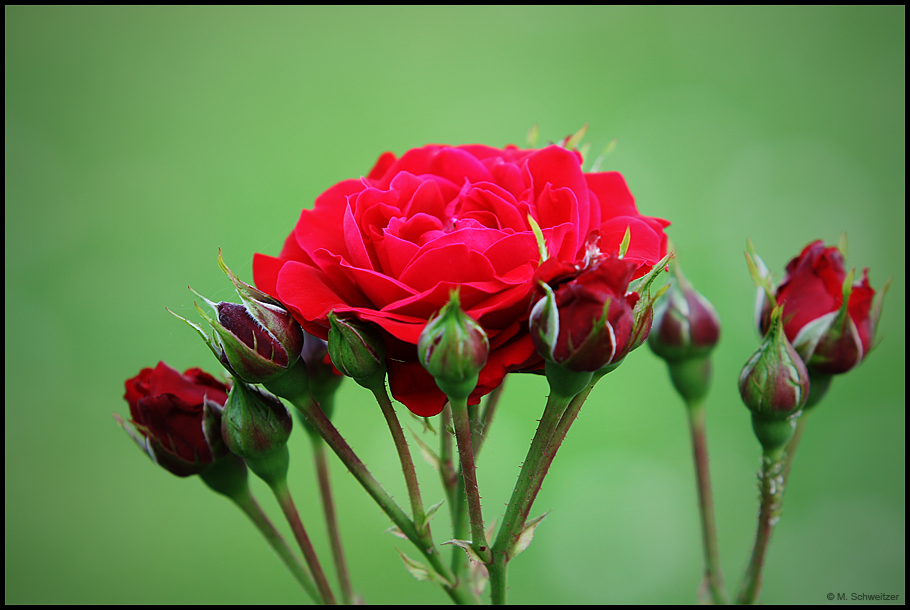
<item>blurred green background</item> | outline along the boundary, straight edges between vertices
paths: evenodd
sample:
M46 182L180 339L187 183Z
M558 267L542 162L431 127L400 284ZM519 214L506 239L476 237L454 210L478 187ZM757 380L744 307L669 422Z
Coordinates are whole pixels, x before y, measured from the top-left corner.
M195 320L189 286L218 301L233 294L216 264L217 247L240 277L250 280L253 252L277 253L303 207L336 181L366 174L379 154L432 143L523 144L528 127L539 122L543 139L557 140L587 123L593 152L619 139L604 168L623 171L643 213L666 218L688 278L716 305L724 324L708 421L722 560L730 591L738 585L751 547L757 506L755 480L759 451L735 386L739 371L759 342L752 324L754 292L742 255L747 237L776 272L810 240L849 234L849 266L868 267L874 288L894 276L882 323L883 343L862 367L839 379L807 428L768 559L764 602L825 603L828 592L905 594L905 404L904 8L5 8L5 291L5 569L7 603L300 603L306 599L242 514L195 479L180 480L153 466L114 423L110 412L128 413L122 381L161 359L178 368L219 368L197 336L164 307ZM532 545L510 568L510 601L518 603L687 603L694 602L702 568L694 480L683 408L669 385L664 365L644 348L596 388L564 446L535 505L535 514L553 509ZM382 532L390 523L337 462L333 474L354 585L370 603L447 603L439 588L410 578L393 548L417 556L407 543ZM543 405L547 387L541 378L511 378L478 467L486 517L500 518ZM381 415L365 391L348 382L341 392L337 426L403 506L404 487ZM291 438L291 485L317 547L329 562L305 434ZM431 468L417 458L428 505L443 498ZM277 506L257 481L255 491L277 519ZM444 516L434 525L438 542L446 539Z

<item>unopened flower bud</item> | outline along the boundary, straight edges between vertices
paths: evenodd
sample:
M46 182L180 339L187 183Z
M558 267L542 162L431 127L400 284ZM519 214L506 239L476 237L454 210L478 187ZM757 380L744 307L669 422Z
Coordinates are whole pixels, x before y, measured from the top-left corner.
M638 293L626 293L636 266L621 259L612 256L598 259L591 266L581 270L556 259L548 259L538 268L537 276L543 295L532 308L529 321L531 338L539 354L549 361L571 371L592 372L623 359L643 333L634 334L636 320L632 310L639 298Z
M288 440L292 427L292 419L287 409L279 399L253 386L248 385L240 381L235 381L224 408L222 420L222 435L230 451L243 458L259 458L267 456L284 446Z
M765 450L779 449L788 441L795 429L796 421L808 397L810 386L809 375L803 362L784 334L780 306L772 311L770 328L760 348L748 361L740 376L739 387L743 402L753 413L753 427Z
M372 390L379 384L383 384L386 373L385 346L381 336L364 323L353 320L341 320L332 312L328 317L330 324L328 336L328 351L333 364L341 373L352 378L362 386Z
M190 368L182 374L160 361L155 368L145 368L136 376L126 381L126 399L129 404L131 421L125 422L118 414L113 417L145 453L156 463L177 476L187 476L204 473L214 462L230 455L221 438L222 406L227 398L228 386L198 368Z
M678 263L673 263L675 281L671 282L656 308L655 319L648 342L653 352L667 362L672 383L681 396L690 404L703 398L710 388L712 369L710 354L719 339L720 325L716 311L709 301L692 287L683 275Z
M489 342L484 329L461 309L457 290L450 293L450 300L435 316L430 319L419 336L418 347L418 355L420 363L434 378L440 389L451 399L467 399L477 384L480 372L486 363L489 353Z
M224 263L219 250L218 263L232 281L243 304L224 302L215 303L197 294L217 313L214 319L197 305L197 310L216 332L210 338L197 324L183 320L196 329L225 367L235 376L249 383L259 383L268 381L284 375L298 360L303 344L303 330L281 303L236 278Z
M707 356L714 348L719 340L720 322L716 310L710 302L692 287L683 275L678 264L674 262L673 267L675 278L656 307L655 318L648 340L649 345L656 355L667 361L674 361Z

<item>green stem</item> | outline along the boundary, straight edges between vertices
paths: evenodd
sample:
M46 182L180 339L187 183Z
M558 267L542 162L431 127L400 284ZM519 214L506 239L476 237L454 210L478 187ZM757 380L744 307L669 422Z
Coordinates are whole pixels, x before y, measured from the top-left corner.
M272 392L289 400L304 416L326 442L361 485L399 529L421 552L436 572L451 584L442 586L447 594L457 603L472 603L471 597L458 586L457 580L449 569L441 560L439 552L431 539L420 535L414 524L375 479L367 468L340 434L318 405L310 399L305 380L307 372L301 360L285 375L264 385Z
M773 529L780 517L784 487L784 480L782 475L783 463L782 465L783 451L779 449L775 451L763 451L762 465L759 475L760 494L761 500L755 544L737 603L742 604L755 604L761 592L764 562Z
M346 562L344 556L330 482L328 464L326 458L324 439L315 434L311 434L315 465L327 530L341 593L342 604L349 605L353 603L353 594Z
M706 410L702 401L688 401L687 410L692 442L702 529L705 560L705 579L715 605L725 605L729 603L723 583L723 577L720 563L709 468L706 428Z
M453 539L465 539L468 535L465 518L466 512L466 499L463 491L463 478L454 466L452 444L452 435L448 432L451 421L451 408L447 402L441 414L440 427L440 468L439 472L449 509L452 534ZM454 574L461 580L467 566L467 560L462 549L454 545L452 549L451 567Z
M247 515L312 600L317 603L321 602L321 597L312 579L298 559L292 552L284 539L269 519L250 491L246 477L246 470L242 460L233 456L229 456L202 474L201 478L212 489L226 496ZM241 468L243 473L243 478L235 477L233 473ZM227 478L223 475L229 470ZM222 464L229 461L233 463Z
M474 449L475 461L479 454L485 440L487 432L491 424L500 398L504 388L505 378L502 383L498 386L489 394L484 402L482 413L479 422L472 422L474 425L472 429L472 446Z
M797 421L796 428L792 437L788 442L784 450L784 461L782 474L785 485L789 482L790 474L795 456L797 450L809 415L811 411L804 410L802 414Z
M478 485L471 439L471 428L468 413L466 398L454 400L450 397L450 403L461 465L461 469L465 487L471 531L472 541L475 552L487 563L490 558L490 552L487 546Z
M307 563L313 575L323 603L335 605L336 602L323 570L293 502L285 480L280 480L270 483L273 492L290 525Z
M558 423L572 397L568 397L558 394L551 390L545 409L514 488L492 551L492 563L488 564L491 587L491 599L494 604L506 604L507 568L510 551L520 535L530 510L531 503L539 490L540 479L538 472L545 459L545 454Z
M419 483L406 439L383 381L381 389L377 386L371 390L380 406L381 410L389 428L399 459L404 477L412 511L413 519L416 528L422 537L431 537L419 489Z

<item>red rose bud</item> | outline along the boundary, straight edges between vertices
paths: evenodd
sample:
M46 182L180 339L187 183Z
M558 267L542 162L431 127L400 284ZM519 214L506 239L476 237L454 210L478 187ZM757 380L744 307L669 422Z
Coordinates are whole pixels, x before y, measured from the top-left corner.
M198 368L191 368L181 374L160 361L154 369L146 368L125 383L126 391L125 398L129 404L131 421L125 422L115 413L114 418L153 461L177 476L188 476L204 472L213 462L230 454L221 439L221 410L227 398L228 386Z
M545 294L533 307L529 322L532 341L539 354L549 361L573 371L593 372L611 363L618 362L632 349L636 338L634 308L639 298L637 293L627 294L628 285L635 270L635 265L613 256L596 260L592 266L580 271L569 269L564 262L549 258L539 267L537 277L556 284L555 288L541 281L539 286Z
M233 385L222 415L222 435L225 443L232 453L248 460L261 460L274 454L284 447L289 437L292 427L292 418L287 409L279 399L255 387L238 380Z
M713 350L719 340L720 322L716 310L708 300L691 286L683 275L678 264L674 264L673 268L676 279L671 284L656 308L654 325L648 339L649 345L656 355L670 362L693 358L705 357Z
M783 306L784 331L813 374L828 375L844 373L860 364L873 346L883 297L887 286L878 297L869 284L866 269L859 281L853 282L853 273L845 273L843 254L836 247L825 247L821 239L807 245L799 256L788 262L784 279L776 289L776 301ZM766 298L761 309L760 328L764 334L770 326L770 304Z
M795 429L795 423L808 397L810 388L808 371L796 351L785 336L781 319L781 307L772 310L771 325L760 348L749 360L742 371L739 382L740 393L743 401L753 414L753 426L760 441L766 450L782 447L789 439Z
M296 362L303 347L303 331L291 315L279 302L237 279L224 264L219 251L219 264L231 280L243 304L224 302L214 303L199 295L216 313L216 319L212 319L196 304L197 310L216 332L210 339L199 326L183 319L197 330L221 362L231 373L249 383L258 383L268 381L284 375Z
M434 378L438 386L451 400L466 400L476 386L479 378L479 373L486 364L490 349L488 339L482 327L461 309L458 290L450 292L450 300L437 315L430 319L419 336L418 345L418 355L420 363Z
M367 325L353 320L341 320L333 312L328 317L330 324L328 336L328 351L333 364L343 374L352 378L360 385L371 390L383 383L386 374L385 347L382 337Z

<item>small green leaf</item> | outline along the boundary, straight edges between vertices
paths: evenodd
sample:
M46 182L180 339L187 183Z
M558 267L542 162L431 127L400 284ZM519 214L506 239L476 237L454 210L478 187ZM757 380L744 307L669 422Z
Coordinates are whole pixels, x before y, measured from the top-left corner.
M509 559L511 560L527 548L531 543L533 539L535 529L549 513L549 510L548 512L526 523L518 538L509 550Z
M438 503L431 506L427 510L425 514L427 524L432 518L438 510L445 502L444 500Z
M748 268L755 284L764 291L772 306L776 307L775 287L771 279L770 273L763 261L755 252L754 246L751 240L747 240L747 251L745 254Z
M483 564L483 560L474 548L472 542L468 540L460 540L454 539L442 543L442 545L453 545L457 546L465 551L469 559L473 563L478 563Z
M425 581L435 582L447 587L453 586L448 581L425 564L411 559L401 552L400 550L396 549L403 561L408 572L418 580Z
M542 264L549 256L547 250L544 236L539 225L533 217L529 213L528 219L531 229L535 236L540 254L540 263Z
M398 526L392 526L382 533L388 533L405 540L408 540L407 536L402 532Z
M879 293L876 294L873 300L870 317L870 325L872 329L873 340L869 352L877 347L881 340L878 336L878 326L882 311L883 300L893 281L893 277L889 277Z
M617 138L613 138L611 141L604 149L601 153L595 160L590 168L589 173L595 173L599 172L601 166L607 155L609 155L613 150L615 148L618 141Z
M538 142L539 134L539 125L535 122L529 129L527 135L527 143L529 147L534 148Z
M568 138L565 142L564 147L568 150L573 150L577 149L578 145L583 138L586 132L588 127L588 123L585 123L577 132Z
M847 239L847 235L844 231L840 236L838 245L837 247L845 260L847 257L848 248Z
M409 427L408 428L418 446L422 456L437 472L440 472L441 464L441 460L431 448Z
M628 250L630 244L631 236L630 230L630 226L627 225L627 227L619 248L619 258L622 259L626 254Z

